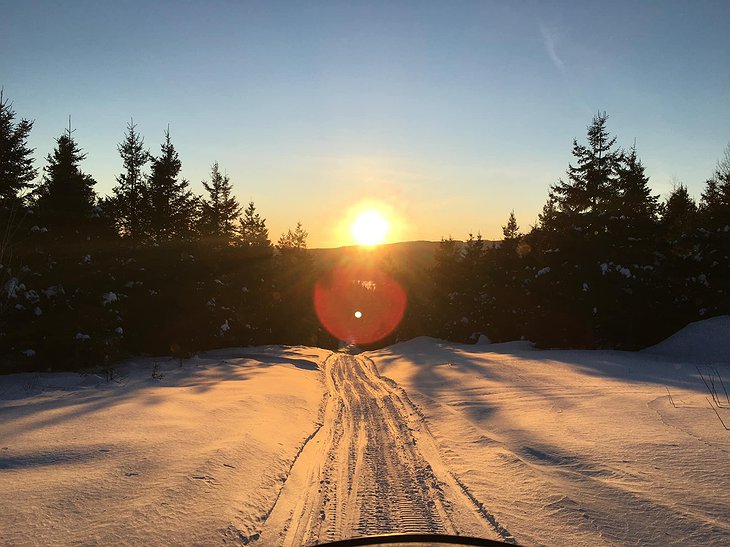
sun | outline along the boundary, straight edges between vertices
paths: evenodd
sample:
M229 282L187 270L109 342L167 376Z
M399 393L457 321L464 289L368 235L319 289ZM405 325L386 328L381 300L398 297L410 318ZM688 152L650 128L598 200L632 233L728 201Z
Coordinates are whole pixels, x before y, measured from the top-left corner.
M371 246L378 245L384 242L390 228L390 224L379 211L373 209L369 209L359 213L351 227L351 233L357 243L363 246Z

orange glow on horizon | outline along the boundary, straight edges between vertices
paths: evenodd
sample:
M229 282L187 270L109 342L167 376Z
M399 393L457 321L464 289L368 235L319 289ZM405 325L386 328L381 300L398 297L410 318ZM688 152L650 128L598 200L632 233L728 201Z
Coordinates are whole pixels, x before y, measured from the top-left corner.
M384 217L378 209L366 209L359 213L351 227L350 231L355 240L359 245L366 246L373 246L378 245L384 242L388 233L391 224Z
M356 245L367 249L371 249L383 244L387 244L399 241L403 231L403 221L390 204L374 199L367 199L359 202L350 207L341 218L337 226L336 231L342 246Z

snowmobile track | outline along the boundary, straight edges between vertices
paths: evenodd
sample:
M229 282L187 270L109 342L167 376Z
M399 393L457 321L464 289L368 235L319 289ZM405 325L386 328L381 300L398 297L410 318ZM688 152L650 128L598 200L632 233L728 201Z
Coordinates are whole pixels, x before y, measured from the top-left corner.
M399 388L380 376L371 360L338 352L327 358L322 366L327 388L321 426L303 447L280 494L265 523L260 538L267 545L299 546L352 537L387 533L408 532L464 534L503 539L509 535L493 519L444 465L422 417Z

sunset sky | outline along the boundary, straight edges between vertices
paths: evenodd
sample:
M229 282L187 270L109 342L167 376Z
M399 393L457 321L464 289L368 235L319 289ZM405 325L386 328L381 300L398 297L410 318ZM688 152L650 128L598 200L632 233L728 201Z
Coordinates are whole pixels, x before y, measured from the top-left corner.
M626 148L635 142L656 194L666 195L675 180L684 182L696 198L730 140L730 5L729 1L573 2L466 1L302 2L103 2L93 1L43 2L4 0L0 22L0 81L18 116L36 120L29 144L36 149L39 169L72 115L75 138L89 156L81 167L98 181L96 192L109 194L122 164L116 149L132 116L152 153L157 153L167 124L193 190L199 194L215 160L229 175L241 204L252 200L266 220L273 240L300 219L310 234L309 247L326 247L352 243L346 226L351 210L366 201L382 208L394 225L389 241L467 237L469 231L497 239L512 208L523 230L536 221L550 185L563 176L571 157L572 138L585 139L585 127L599 109L609 113L609 129Z

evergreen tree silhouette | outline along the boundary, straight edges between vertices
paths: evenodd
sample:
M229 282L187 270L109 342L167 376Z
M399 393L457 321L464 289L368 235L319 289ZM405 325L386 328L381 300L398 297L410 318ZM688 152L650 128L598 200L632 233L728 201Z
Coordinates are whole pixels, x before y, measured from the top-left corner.
M249 250L254 254L270 254L272 249L271 243L269 239L269 233L265 223L267 219L263 219L256 211L253 200L248 205L240 219L240 223L239 232L240 236L239 241L242 247ZM280 240L280 243L288 243L294 236L289 237L288 233L285 241Z
M160 155L152 159L151 171L146 190L145 210L144 223L147 228L147 236L154 241L166 241L178 239L190 239L194 234L194 230L198 220L198 200L189 189L188 180L179 178L182 164L170 138L169 127L165 132L165 140L162 144Z
M228 176L220 173L219 166L216 161L211 168L211 182L201 182L208 193L208 198L201 201L201 222L202 230L205 235L221 238L229 243L233 240L236 230L235 221L241 213L241 209L236 199L232 194L233 189Z
M617 192L614 196L609 211L609 217L606 223L608 230L607 244L610 248L606 254L606 258L620 264L631 264L644 263L651 258L652 251L656 249L660 206L658 195L653 195L649 186L649 179L645 174L644 167L639 159L635 145L627 152L622 153L616 167L617 176L616 185Z
M661 218L662 223L670 238L671 239L676 239L680 237L689 235L691 231L695 228L698 220L698 209L694 200L690 195L686 186L681 183L676 183L673 187L663 206Z
M302 223L298 222L293 232L290 228L279 239L276 246L277 253L274 260L273 283L275 290L272 300L272 333L287 344L310 335L314 332L316 322L311 295L314 289L315 280L312 255L307 252L307 231L303 228ZM292 322L292 316L297 319Z
M72 136L73 131L69 127L56 141L56 149L46 157L48 163L44 170L43 180L37 191L37 205L40 215L49 225L63 232L76 231L89 225L92 217L97 215L95 211L96 203L96 195L93 189L96 182L91 176L82 172L79 165L86 157Z
M480 233L476 235L470 234L462 249L460 275L461 273L462 302L459 308L463 314L460 323L462 330L463 341L472 340L472 334L485 334L490 310L486 288L486 277L488 250Z
M698 275L705 275L702 257L702 241L698 230L699 218L697 205L684 184L676 182L662 206L661 224L663 231L663 238L661 250L663 258L659 271L663 288L663 311L659 316L664 324L668 325L670 330L675 330L688 322L701 318L698 312L702 305L703 297L707 291L697 283Z
M561 180L550 188L549 201L559 215L555 216L546 215L542 217L543 223L562 217L565 222L573 228L586 234L597 234L604 230L607 215L611 204L615 199L617 192L617 169L620 159L620 154L614 147L617 138L610 136L606 128L608 115L604 112L596 115L587 130L588 146L573 141L573 154L576 159L576 165L570 164L568 168L568 181Z
M624 155L616 147L616 138L609 135L606 126L608 117L605 112L596 114L587 129L587 146L573 141L574 164L569 164L566 181L561 180L550 188L548 199L539 218L539 224L525 241L533 250L530 260L532 275L526 279L526 290L541 300L540 308L536 308L535 325L550 323L550 328L542 329L546 337L538 342L548 345L594 347L598 345L611 345L611 333L606 320L615 310L607 311L607 306L615 301L616 291L632 290L625 285L626 279L615 272L624 270L620 262L616 264L617 242L623 239L616 230L622 211L624 197L629 197L622 189L620 172ZM633 193L643 182L643 168L635 157L629 153L626 168L635 179L624 181Z
M649 179L645 174L645 169L637 155L635 144L628 152L622 155L617 165L617 173L618 177L617 186L619 192L617 212L621 217L622 223L626 221L635 229L641 230L647 222L651 225L658 220L659 206L658 196L652 194L649 185Z
M524 326L526 322L528 312L525 300L525 292L523 288L524 276L524 256L528 254L513 210L509 215L506 225L502 227L503 239L499 245L489 251L487 256L488 266L486 281L490 298L489 328L487 333L492 341L505 341L518 339L525 334Z
M464 315L460 313L459 306L465 293L461 271L463 259L462 243L450 237L446 239L442 239L435 253L433 267L430 274L432 297L430 303L429 321L431 325L431 333L435 336L453 340L463 340L463 325L459 322Z
M288 257L297 257L306 254L308 232L303 227L301 222L298 222L293 233L290 227L287 232L281 235L277 243L276 248L280 255Z
M23 118L18 122L14 122L16 114L10 101L4 98L3 90L0 88L0 208L7 209L15 208L22 204L22 195L25 190L31 187L31 183L36 176L38 170L33 167L33 160L31 156L34 150L27 147L27 141L34 122Z
M521 237L518 224L513 209L508 218L506 226L502 226L503 240L501 247L511 252L514 251Z
M726 231L726 226L730 226L730 145L725 149L723 158L719 161L712 177L706 181L704 190L702 194L699 208L702 214L701 221L704 227L711 231Z
M645 344L658 316L657 301L659 297L657 268L659 263L656 253L660 244L658 219L659 207L658 196L652 194L644 167L639 159L635 144L627 151L621 152L616 168L616 191L609 205L605 236L602 241L601 276L592 283L593 302L598 311L595 315L596 328L602 345L631 349L635 349Z
M132 120L127 125L127 131L123 142L119 144L117 148L123 162L124 172L116 177L117 185L113 189L113 196L107 199L105 203L105 209L108 209L118 232L122 235L136 241L142 239L145 232L144 219L145 177L143 172L144 166L152 159L149 151L144 148L144 140L136 129L136 125Z

